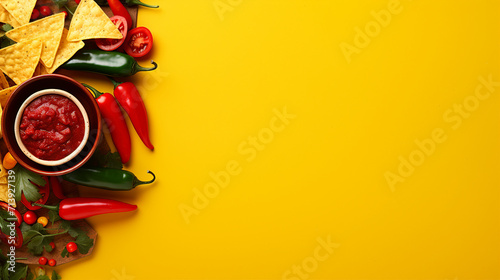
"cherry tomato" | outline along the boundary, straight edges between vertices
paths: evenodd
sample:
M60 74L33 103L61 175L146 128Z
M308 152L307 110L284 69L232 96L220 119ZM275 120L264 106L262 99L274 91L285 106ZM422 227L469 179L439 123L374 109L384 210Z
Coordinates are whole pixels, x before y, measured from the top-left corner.
M23 219L26 223L30 225L34 224L37 220L37 216L32 210L28 211L23 215Z
M49 266L55 266L56 265L56 261L54 259L50 259L48 262Z
M40 223L44 228L48 223L48 219L46 217L42 216L37 219L37 223Z
M50 193L50 189L47 177L44 177L46 183L43 187L33 183L31 183L39 188L39 192L42 196L43 197L36 201L36 203L41 204L45 204L48 199ZM25 197L24 193L22 193L21 198L21 200L25 207L29 209L34 211L39 209L42 207L38 206L34 206L31 204L33 203L28 201Z
M22 220L22 216L16 209L12 207L8 204L4 202L0 202L0 209L3 209L8 212L13 212L15 217L16 217L15 225L18 226L21 224Z
M77 249L78 248L76 243L74 242L69 242L68 244L67 242L66 249L67 249L69 253L75 252Z
M46 265L48 261L48 260L47 258L42 256L43 257L40 257L38 261L40 265Z
M96 39L96 43L99 48L106 51L112 51L117 49L122 45L125 40L127 36L128 29L128 25L126 20L124 17L120 16L114 16L109 19L118 27L118 29L124 37L121 39Z
M49 244L53 250L54 248L55 250L55 243L54 242L50 242Z
M31 15L31 19L30 17L31 20L35 20L39 18L40 14L40 11L39 10L35 8L34 10L33 8L33 11Z
M136 58L145 56L149 53L153 45L153 37L150 31L145 27L138 27L129 31L124 47L127 54L131 56Z
M40 13L44 16L48 16L52 14L52 10L47 6L44 6L40 7Z

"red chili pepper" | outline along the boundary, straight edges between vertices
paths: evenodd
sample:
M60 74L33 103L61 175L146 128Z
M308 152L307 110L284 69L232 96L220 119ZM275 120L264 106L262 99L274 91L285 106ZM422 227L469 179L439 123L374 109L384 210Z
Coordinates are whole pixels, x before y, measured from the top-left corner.
M52 191L56 197L62 200L63 199L67 198L62 190L62 188L59 180L58 177L52 176L48 178L49 179L52 190Z
M42 197L38 200L37 199L36 203L41 204L45 204L47 201L49 197L50 193L50 187L48 181L48 179L45 175L44 177L43 177L46 183L45 182L45 186L41 186L36 184L32 182L31 183L39 188L39 192ZM37 206L33 206L33 202L27 200L23 192L21 195L21 201L24 205L24 206L30 210L35 211L41 208L42 207Z
M136 210L138 206L110 199L94 198L75 197L73 198L68 198L61 201L58 206L40 205L39 206L53 210L58 210L61 218L65 220L74 220L83 219L97 215L110 213L127 212Z
M14 208L8 204L4 202L0 202L0 208L1 208L8 212L12 212L13 213L15 217L12 217L12 221L15 218L15 224L17 228L22 222L22 215ZM10 221L10 218L9 219Z
M127 9L119 0L108 0L109 7L110 7L112 11L115 16L121 16L125 18L127 22L129 30L131 27L132 29L133 22L132 18Z
M137 133L141 139L145 146L152 150L154 149L149 137L149 126L147 113L146 108L139 92L135 85L133 83L129 82L120 83L111 78L108 78L113 82L114 86L114 95L118 102L121 106L127 113Z
M121 158L122 163L126 163L129 161L131 152L131 141L129 131L123 115L119 106L114 97L109 93L103 93L98 91L94 88L86 84L82 84L93 92L97 102L100 110L107 125L114 143Z

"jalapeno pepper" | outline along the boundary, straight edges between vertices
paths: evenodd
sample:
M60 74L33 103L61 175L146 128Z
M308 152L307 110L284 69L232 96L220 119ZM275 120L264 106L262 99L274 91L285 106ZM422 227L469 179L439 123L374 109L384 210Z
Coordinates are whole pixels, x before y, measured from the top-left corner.
M130 136L127 125L118 104L113 96L109 93L104 93L100 92L94 88L86 84L82 84L86 87L92 91L95 97L99 107L101 113L109 129L112 139L121 158L122 163L126 163L129 161L131 152L131 141Z
M131 171L108 168L92 168L82 167L70 173L63 175L62 178L67 181L80 185L102 189L122 191L130 190L139 185L153 183L156 177L152 171L147 171L154 177L148 181L140 181Z
M133 6L138 5L147 7L152 8L159 8L159 6L157 5L149 5L142 2L138 0L121 0L121 4L122 3L127 6ZM96 0L96 3L101 6L107 6L108 4L107 0Z
M110 199L94 198L75 197L65 199L60 202L59 205L37 205L45 208L58 211L61 218L65 220L74 220L83 219L97 215L103 214L133 211L137 209L138 206Z
M108 4L112 11L115 16L120 16L124 17L127 23L128 29L132 29L133 21L131 16L127 9L119 0L107 0Z
M97 50L85 50L77 52L73 57L60 67L67 70L83 71L101 74L114 77L125 77L133 75L141 71L149 71L154 70L159 66L152 60L153 67L148 68L140 66L130 55L115 51L109 51Z
M145 146L152 150L154 149L149 137L149 125L147 113L145 105L138 90L134 84L130 82L119 83L114 80L110 78L114 85L114 95L118 102L128 115L137 133Z

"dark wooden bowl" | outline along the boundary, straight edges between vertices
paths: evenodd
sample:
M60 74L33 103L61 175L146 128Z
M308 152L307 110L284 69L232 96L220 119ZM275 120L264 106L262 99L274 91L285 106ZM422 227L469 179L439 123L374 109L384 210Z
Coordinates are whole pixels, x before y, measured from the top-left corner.
M98 106L93 96L85 87L75 80L66 76L55 74L48 74L35 77L21 84L12 94L8 100L3 112L2 121L2 128L4 141L9 151L17 162L29 170L42 175L51 176L58 176L69 173L77 169L87 162L95 151L101 138L101 117ZM66 91L72 94L79 100L87 112L90 124L90 133L86 144L82 151L70 161L64 164L56 166L48 166L42 165L31 160L22 152L16 140L14 132L15 118L23 102L32 94L43 89L58 89Z

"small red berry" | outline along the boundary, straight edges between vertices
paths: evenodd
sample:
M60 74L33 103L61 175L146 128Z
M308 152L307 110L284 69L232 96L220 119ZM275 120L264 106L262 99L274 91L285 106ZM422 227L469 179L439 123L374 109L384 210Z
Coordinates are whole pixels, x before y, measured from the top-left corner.
M40 7L40 13L44 16L48 16L52 14L52 10L47 6L44 6Z
M56 265L56 261L54 259L50 259L48 262L49 266L55 266Z
M31 20L35 20L39 18L40 14L40 11L38 9L34 9L31 15Z
M38 261L40 265L46 265L48 261L48 260L47 258L42 256L43 257L40 257Z

